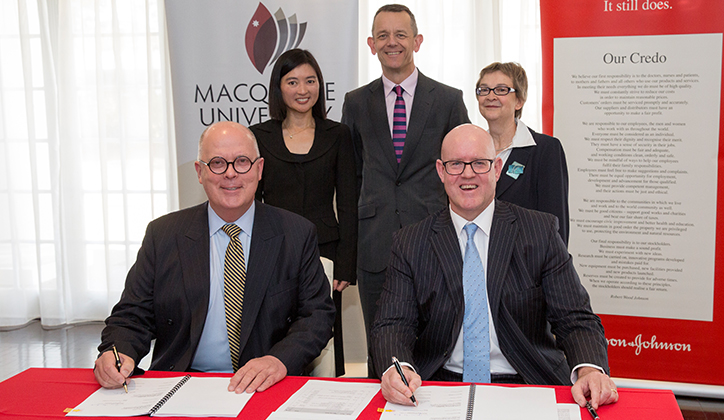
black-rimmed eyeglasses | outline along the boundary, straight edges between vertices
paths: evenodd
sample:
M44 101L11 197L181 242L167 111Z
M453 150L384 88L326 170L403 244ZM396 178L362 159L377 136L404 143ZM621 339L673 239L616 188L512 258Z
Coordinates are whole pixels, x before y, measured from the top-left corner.
M199 162L207 166L213 174L223 175L229 169L227 168L231 165L238 174L244 174L250 171L253 165L259 158L258 157L252 161L251 159L245 156L238 156L231 162L228 161L221 157L214 157L207 162L199 159Z
M487 96L491 91L497 96L505 96L512 92L516 92L516 89L506 86L497 86L493 88L485 87L477 87L475 91L477 96Z
M469 165L475 174L483 174L487 173L491 170L494 159L478 159L470 162L466 162L457 160L453 160L442 162L446 172L451 175L461 175L464 171L466 166Z

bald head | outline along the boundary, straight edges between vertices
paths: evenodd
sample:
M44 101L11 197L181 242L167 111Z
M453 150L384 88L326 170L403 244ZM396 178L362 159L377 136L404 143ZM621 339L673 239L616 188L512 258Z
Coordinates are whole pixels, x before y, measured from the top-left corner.
M493 140L489 133L481 127L469 123L460 125L451 130L443 139L441 150L441 156L443 161L449 160L446 156L446 152L450 152L455 150L462 146L469 145L467 146L477 145L481 148L481 152L487 153L485 157L493 159L495 156L495 148Z
M455 128L448 133L443 140L441 150L441 157L436 164L438 175L443 183L450 202L451 208L454 212L469 221L473 220L491 204L495 196L495 187L502 168L502 161L496 157L495 148L492 138L485 130L472 124L465 124Z
M202 144L207 137L211 135L236 135L241 138L246 137L253 143L253 147L256 153L256 156L248 156L253 159L259 156L260 154L256 139L252 132L246 127L238 123L231 121L221 121L208 126L202 133L199 140L197 156L197 160L201 158L201 154Z

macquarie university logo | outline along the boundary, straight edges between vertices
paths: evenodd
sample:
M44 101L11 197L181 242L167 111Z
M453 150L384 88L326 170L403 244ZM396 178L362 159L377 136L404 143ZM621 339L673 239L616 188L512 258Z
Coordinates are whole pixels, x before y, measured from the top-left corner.
M249 22L246 32L245 43L248 56L254 67L262 74L265 68L272 63L283 53L299 46L306 32L307 22L298 23L295 13L287 19L281 8L272 16L268 9L260 2L256 11Z

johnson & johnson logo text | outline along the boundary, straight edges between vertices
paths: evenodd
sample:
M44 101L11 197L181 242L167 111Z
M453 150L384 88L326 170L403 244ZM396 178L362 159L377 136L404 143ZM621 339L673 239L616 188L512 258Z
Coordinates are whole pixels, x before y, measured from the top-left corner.
M607 338L608 345L612 347L631 347L635 349L635 355L641 355L642 349L649 350L681 351L691 352L691 345L684 343L677 343L657 342L657 338L654 334L651 338L644 341L642 338L642 334L638 334L632 342L625 339Z

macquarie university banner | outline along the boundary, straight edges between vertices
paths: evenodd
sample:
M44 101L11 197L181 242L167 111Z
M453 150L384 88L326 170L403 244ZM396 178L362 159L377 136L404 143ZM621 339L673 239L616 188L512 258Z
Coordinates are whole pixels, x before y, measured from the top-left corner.
M324 92L329 118L339 122L345 93L357 87L358 69L358 5L356 0L306 0L302 2L290 0L218 0L214 1L172 0L165 3L173 89L179 188L179 203L182 208L207 200L198 182L194 168L200 134L209 125L217 121L230 120L249 126L269 119L267 102L270 74L276 60L283 52L293 48L308 49L315 57L321 68L325 80Z
M540 2L544 66L544 131L561 139L567 155L570 178L571 235L569 248L581 278L591 296L593 308L601 317L605 325L612 376L693 384L724 385L724 364L720 361L724 338L724 250L722 199L722 33L724 29L724 2L703 0L549 0Z

